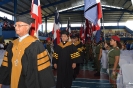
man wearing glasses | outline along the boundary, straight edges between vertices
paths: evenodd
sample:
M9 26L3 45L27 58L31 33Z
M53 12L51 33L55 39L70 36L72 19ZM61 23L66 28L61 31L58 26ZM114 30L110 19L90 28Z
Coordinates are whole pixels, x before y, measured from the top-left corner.
M10 85L10 88L50 88L54 86L55 84L55 82L53 74L50 66L50 62L47 51L45 51L45 49L43 45L39 40L34 37L33 37L28 34L31 24L34 20L31 18L19 16L16 20L15 28L16 34L20 37L8 45L8 46L4 55L3 61L1 66L0 69L0 88L2 88L2 84L5 85Z

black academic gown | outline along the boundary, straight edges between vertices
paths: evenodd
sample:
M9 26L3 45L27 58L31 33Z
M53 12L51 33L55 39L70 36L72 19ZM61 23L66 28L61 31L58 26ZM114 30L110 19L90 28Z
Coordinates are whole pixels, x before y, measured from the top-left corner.
M80 58L82 62L80 63L83 63L83 59L85 58L85 49L82 43L83 42L78 41L73 45L75 45L77 49L81 56L81 58Z
M67 88L71 88L73 77L73 71L72 64L75 63L79 63L81 62L79 58L80 56L80 55L76 48L72 43L68 42L67 43L63 45L62 41L58 46L57 44L57 48L56 46L54 50L53 60L53 64L57 64L57 84L56 88L65 88L63 87Z
M16 85L17 83L17 87L11 86L11 88L50 88L54 86L55 84L55 82L51 67L50 66L50 62L47 53L44 48L42 43L38 40L35 40L33 37L29 36L24 39L23 38L23 42L27 41L28 40L29 42L33 40L35 41L33 42L31 42L29 46L24 50L22 57L20 60L21 62L21 67L23 67L18 70L20 70L20 74L18 74L18 72L15 68L13 58L18 53L11 52L16 50L15 49L14 47L18 44L18 39L14 42L9 44L9 45L6 50L2 64L0 68L0 84L11 85ZM12 78L14 77L18 78L18 82L14 83L16 80ZM20 47L23 48L23 46ZM19 75L19 77L16 76ZM20 64L19 61L18 63ZM18 58L20 58L19 56ZM17 65L16 66L17 68ZM13 83L15 84L12 84Z
M75 79L79 73L80 68L80 64L83 63L84 55L85 55L84 48L82 42L78 41L75 43L74 44L76 47L81 56L80 55L81 62L76 64L76 68L74 69L74 73L73 78Z

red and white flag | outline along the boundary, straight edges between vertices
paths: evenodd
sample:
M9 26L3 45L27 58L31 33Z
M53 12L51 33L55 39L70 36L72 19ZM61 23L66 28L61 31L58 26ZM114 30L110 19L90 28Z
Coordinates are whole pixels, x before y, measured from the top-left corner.
M71 29L70 20L69 22L70 18L69 17L67 24L66 30L71 34Z
M85 1L85 10L84 8L85 12L84 15L86 19L87 19L93 23L95 25L96 29L96 30L100 30L100 20L102 17L102 8L100 2L100 0L88 0L90 1L86 0Z
M82 24L80 30L80 36L82 43L85 43L85 33L84 24Z
M101 24L100 26L100 20L102 17L102 8L100 2L100 0L91 0L87 1L89 0L84 0L85 4L84 14L85 18L92 22L94 27L96 28L94 29L98 32L95 33L95 35L96 42L98 42L100 41L101 30L100 29Z
M31 17L35 19L35 23L31 24L33 25L31 26L35 28L36 29L31 31L31 35L34 36L38 37L38 29L40 24L42 24L42 20L41 9L40 0L32 0L31 9Z
M60 28L59 24L60 26L59 19L59 13L56 9L55 18L55 20L52 33L53 33L54 41L54 45L56 45L60 43Z

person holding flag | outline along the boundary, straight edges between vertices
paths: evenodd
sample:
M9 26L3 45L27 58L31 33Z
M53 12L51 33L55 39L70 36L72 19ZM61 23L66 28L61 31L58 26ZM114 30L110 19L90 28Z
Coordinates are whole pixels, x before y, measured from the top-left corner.
M108 62L109 76L109 80L112 86L112 88L117 88L116 81L117 83L117 77L120 71L119 61L120 59L120 50L122 47L121 43L120 42L120 38L118 36L115 35L111 36L110 43L110 45L113 47L109 47L106 42L104 46L108 51L108 56L107 54L108 58Z
M84 0L85 5L84 14L85 17L88 21L92 22L95 27L95 28L97 31L96 36L95 34L96 42L97 43L98 43L97 49L95 50L96 54L95 63L96 61L97 73L94 75L96 76L100 76L100 61L101 57L102 47L99 43L100 43L100 32L101 34L100 25L100 20L102 17L102 9L101 5L100 0L93 0L87 1L89 0Z
M99 41L96 46L95 52L96 54L96 56L94 60L96 68L96 72L97 71L94 75L95 76L100 76L101 63L102 51L102 41Z

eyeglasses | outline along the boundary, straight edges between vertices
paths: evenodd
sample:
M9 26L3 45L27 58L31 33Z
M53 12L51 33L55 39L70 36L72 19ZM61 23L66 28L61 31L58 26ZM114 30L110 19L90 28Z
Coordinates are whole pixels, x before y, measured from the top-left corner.
M19 27L19 28L23 26L29 26L27 25L14 25L14 27Z

